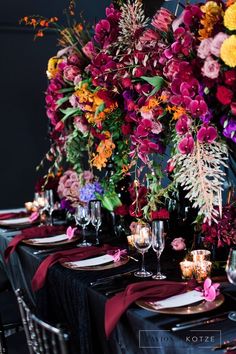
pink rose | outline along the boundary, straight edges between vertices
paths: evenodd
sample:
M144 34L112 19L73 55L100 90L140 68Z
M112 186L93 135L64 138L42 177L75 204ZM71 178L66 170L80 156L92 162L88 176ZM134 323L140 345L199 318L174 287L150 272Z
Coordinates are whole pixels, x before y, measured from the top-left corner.
M75 53L71 54L68 58L68 62L73 65L77 65L81 64L81 58L76 54Z
M82 76L80 74L75 77L73 82L76 87L82 80Z
M85 170L83 173L83 179L87 182L89 182L93 180L94 176L92 172L88 170Z
M67 65L64 69L63 73L64 79L68 81L72 81L73 82L76 76L80 74L80 69L77 67L73 65Z
M74 117L74 124L76 128L84 134L85 133L88 131L88 128L86 124L84 124L83 118L79 116L75 116L77 117Z
M219 75L220 68L220 64L215 60L211 57L209 56L205 61L205 62L202 68L202 72L203 76L205 76L211 79L216 79Z
M212 40L212 38L209 38L202 40L198 48L197 53L198 57L200 57L202 59L206 59L210 53L211 46Z
M180 251L186 249L185 239L184 241L184 239L180 237L181 238L175 238L171 243L172 248L176 251Z
M217 57L220 57L220 49L224 41L229 37L226 33L220 32L213 38L213 39L211 43L210 48L211 53Z

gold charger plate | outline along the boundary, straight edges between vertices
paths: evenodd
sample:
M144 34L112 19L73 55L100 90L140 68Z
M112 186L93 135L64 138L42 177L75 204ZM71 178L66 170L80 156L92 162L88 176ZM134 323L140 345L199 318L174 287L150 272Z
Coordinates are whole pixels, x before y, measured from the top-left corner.
M127 257L122 257L122 259L120 261L107 263L105 264L96 266L80 267L74 265L69 262L62 263L62 266L73 270L98 271L103 270L116 268L126 264L129 260L129 259L128 255Z
M32 246L37 247L54 247L61 245L65 245L77 242L80 238L80 236L78 235L76 236L75 236L71 239L69 241L69 239L61 241L48 243L40 243L38 242L36 243L31 239L22 240L22 243ZM56 235L51 235L54 236ZM46 236L49 237L51 236Z
M155 312L156 313L160 313L174 315L189 315L202 313L214 310L223 304L224 300L224 295L220 294L221 295L218 295L214 301L210 302L211 301L206 301L204 300L195 304L179 307L174 308L156 309L151 304L146 301L136 301L136 304L140 307L149 311Z

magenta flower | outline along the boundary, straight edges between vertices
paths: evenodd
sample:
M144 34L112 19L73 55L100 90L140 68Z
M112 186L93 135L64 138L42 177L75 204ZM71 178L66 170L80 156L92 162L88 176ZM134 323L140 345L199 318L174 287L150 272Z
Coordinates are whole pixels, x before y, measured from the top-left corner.
M183 22L186 26L190 26L194 24L194 20L199 22L199 20L202 16L202 13L199 6L195 5L189 5L185 8L183 18Z
M180 117L177 122L175 127L176 131L178 134L179 135L184 135L188 132L189 128L189 127L191 123L190 119L185 115L184 115Z
M187 108L188 108L192 115L192 116L197 117L201 116L206 114L208 110L208 107L206 103L202 97L200 96L196 96L195 99L190 101Z
M193 152L194 146L194 140L192 136L190 135L188 135L180 141L178 145L178 148L181 154L191 154Z
M153 126L152 121L150 119L146 119L144 118L138 126L136 131L135 134L138 137L147 137Z
M163 8L160 8L156 13L153 18L152 23L151 21L152 26L153 26L160 31L167 32L168 32L170 25L172 22L174 17L172 13L167 9Z
M81 73L80 69L76 66L72 65L69 65L64 68L63 75L65 80L71 81L73 82L76 76L80 74Z
M212 143L217 137L217 130L212 126L202 126L199 130L197 134L197 138L200 143Z
M108 36L111 28L110 22L107 20L105 19L103 19L97 23L95 27L95 34L94 38L97 43L102 43L104 39L104 38Z
M82 48L83 53L90 59L94 59L93 58L96 54L95 48L93 43L94 42L90 41Z

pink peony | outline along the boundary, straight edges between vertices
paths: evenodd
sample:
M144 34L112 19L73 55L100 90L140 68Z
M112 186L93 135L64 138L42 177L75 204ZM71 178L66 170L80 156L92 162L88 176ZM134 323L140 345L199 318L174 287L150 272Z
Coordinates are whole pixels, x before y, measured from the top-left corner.
M198 48L197 53L198 57L202 58L200 59L205 59L209 56L211 48L212 38L208 38L203 40L202 40Z
M80 69L77 67L73 65L69 65L65 67L63 73L64 79L68 81L72 81L73 82L76 76L80 74Z
M178 251L180 251L186 249L186 247L185 240L181 237L179 238L175 238L171 243L171 247L172 245L173 250Z
M211 57L209 56L205 61L205 62L202 68L202 72L203 76L205 76L211 79L215 79L218 78L220 69L220 64L215 60Z
M226 33L220 32L213 38L213 39L211 43L210 48L211 53L217 57L220 57L220 49L224 41L229 37Z

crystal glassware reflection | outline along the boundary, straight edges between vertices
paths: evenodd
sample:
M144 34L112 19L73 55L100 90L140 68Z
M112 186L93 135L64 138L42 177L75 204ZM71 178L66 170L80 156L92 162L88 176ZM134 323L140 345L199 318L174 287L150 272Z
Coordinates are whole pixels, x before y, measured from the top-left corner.
M133 236L134 245L137 250L141 253L142 257L141 269L140 270L135 272L134 275L137 277L143 277L141 278L147 277L151 277L152 273L146 270L144 264L144 255L148 250L151 246L151 233L150 226L147 224L142 223L138 223L136 227L136 230L134 235Z
M234 285L236 285L236 249L230 249L226 267L226 272L229 282L233 284ZM228 316L230 320L236 321L236 311L231 311Z
M158 280L165 279L166 277L165 275L161 273L160 258L165 246L165 240L164 221L162 220L156 220L152 221L152 247L155 252L156 252L157 258L157 273L151 278Z
M99 229L102 223L101 206L101 202L98 200L92 200L94 201L90 201L90 210L91 222L94 227L95 227L96 233L96 239L95 244L98 245L99 245Z
M52 226L53 224L53 214L52 216L54 209L54 195L53 190L46 190L45 192L45 196L47 203L46 201L46 205L45 209L48 211L50 219L49 225Z
M78 224L79 225L82 227L83 237L82 243L79 244L80 248L81 247L91 246L91 243L88 243L86 240L85 230L87 225L90 223L90 214L89 209L87 205L78 205L76 208L74 216L75 217L76 225Z

